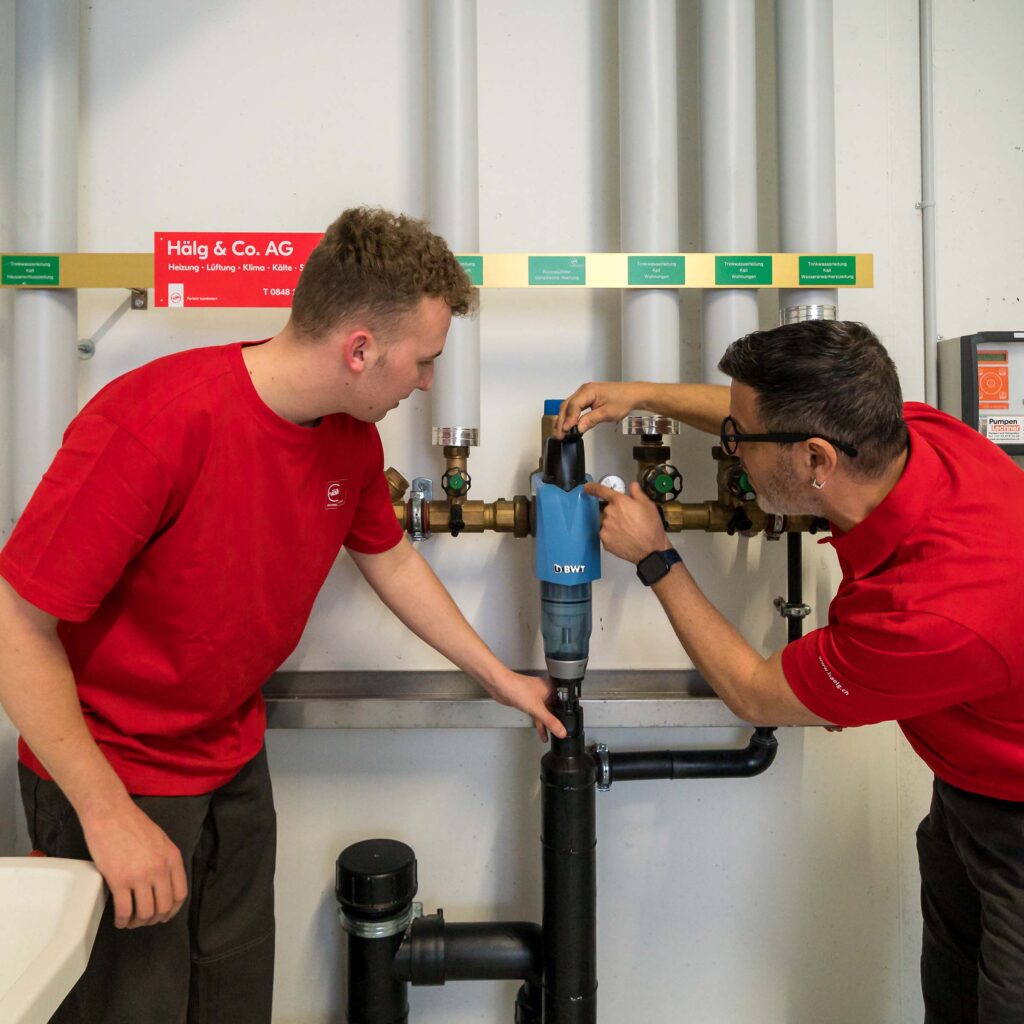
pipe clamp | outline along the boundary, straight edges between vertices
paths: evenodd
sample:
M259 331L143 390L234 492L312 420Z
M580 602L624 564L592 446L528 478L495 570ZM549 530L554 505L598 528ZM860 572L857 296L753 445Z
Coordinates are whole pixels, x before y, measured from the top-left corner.
M425 507L432 499L433 494L432 482L431 478L414 478L412 485L409 504L410 512L410 536L413 541L421 541L427 539L429 532L426 528Z
M574 660L563 660L550 657L546 657L546 664L550 678L555 681L564 680L574 681L583 679L589 658Z
M799 305L787 307L780 311L780 324L785 325L814 320L837 320L837 306L830 304L810 304L808 305Z
M812 610L809 605L801 603L791 603L786 601L783 597L780 596L775 598L773 604L778 610L781 616L788 619L803 619L809 616Z
M337 909L339 920L344 930L354 936L366 939L380 939L404 933L414 918L422 916L422 902L413 902L402 914L383 920L368 921L352 917L339 905Z
M611 762L607 744L598 742L590 750L597 772L596 784L599 791L606 792L610 790L612 784L611 771Z
M433 426L432 431L432 445L455 446L479 446L479 428L457 427L443 427Z
M669 417L642 412L630 414L621 421L621 432L625 435L676 435L680 433L678 422Z

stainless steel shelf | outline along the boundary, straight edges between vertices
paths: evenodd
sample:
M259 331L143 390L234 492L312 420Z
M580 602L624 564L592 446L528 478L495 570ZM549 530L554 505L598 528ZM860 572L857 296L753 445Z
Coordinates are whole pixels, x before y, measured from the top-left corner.
M494 702L469 678L458 671L287 671L276 673L264 687L269 727L294 729L317 728L499 728L531 726L528 716ZM665 671L636 671L599 670L588 672L583 687L583 703L588 728L627 727L734 727L746 724L732 714L695 670Z

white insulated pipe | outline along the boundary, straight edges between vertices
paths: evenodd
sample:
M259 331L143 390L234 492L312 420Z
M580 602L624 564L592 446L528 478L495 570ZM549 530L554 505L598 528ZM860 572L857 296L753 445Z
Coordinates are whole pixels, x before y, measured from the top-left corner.
M17 252L52 254L77 251L79 4L60 0L18 0L16 11L15 100L15 190L14 245ZM21 290L15 294L13 310L14 480L15 514L20 514L60 445L63 432L77 411L77 296L74 290Z
M757 206L757 180L755 14L754 0L702 0L700 8L701 56L701 185L702 245L704 253L758 253ZM759 328L757 293L755 289L704 289L702 299L702 359L704 383L728 384L728 378L717 369L718 363L730 342Z
M938 404L937 368L938 352L935 227L934 133L932 0L919 0L920 121L921 143L921 188L923 309L925 402L934 406Z
M780 250L786 252L835 253L837 241L834 107L833 16L832 0L776 0L776 64L778 127L779 218ZM835 319L837 307L837 289L781 289L779 295L781 323L809 319Z
M679 252L678 201L676 27L676 0L619 0L619 68L621 248L626 253L653 254ZM677 383L680 377L679 293L675 288L625 289L622 294L622 379Z
M477 0L431 0L430 13L430 201L432 227L458 253L479 253L479 218L477 80ZM436 364L433 388L433 443L439 445L478 445L480 438L480 339L479 318L453 318L443 357Z

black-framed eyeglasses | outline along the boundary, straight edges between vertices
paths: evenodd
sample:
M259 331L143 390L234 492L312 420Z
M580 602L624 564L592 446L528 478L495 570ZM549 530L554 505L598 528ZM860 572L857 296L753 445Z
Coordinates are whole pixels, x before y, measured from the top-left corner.
M721 423L720 438L723 450L730 455L735 455L739 442L759 442L794 443L819 438L828 442L840 451L851 457L857 456L858 452L856 447L818 433L796 432L777 432L754 434L739 433L736 422L731 416L727 416Z

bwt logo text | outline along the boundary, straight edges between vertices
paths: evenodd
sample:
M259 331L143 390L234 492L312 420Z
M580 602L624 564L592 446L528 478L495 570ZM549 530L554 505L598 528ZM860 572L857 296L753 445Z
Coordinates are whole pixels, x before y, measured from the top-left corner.
M574 565L569 564L561 565L554 563L553 568L555 574L580 574L586 571L586 564Z

